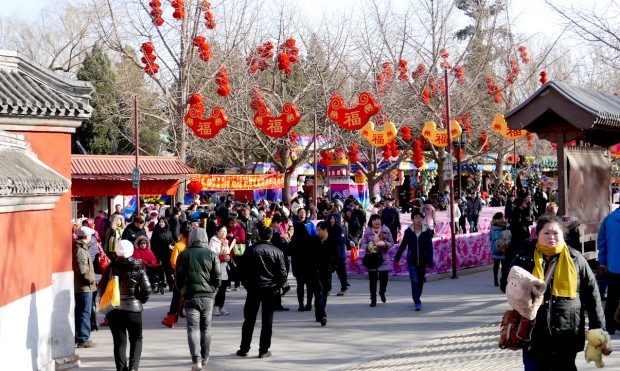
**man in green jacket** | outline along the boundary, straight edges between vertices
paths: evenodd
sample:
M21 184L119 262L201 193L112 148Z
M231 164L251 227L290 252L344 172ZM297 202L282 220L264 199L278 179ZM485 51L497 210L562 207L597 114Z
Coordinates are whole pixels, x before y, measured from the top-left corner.
M97 290L93 262L89 253L90 241L95 232L94 230L86 226L81 226L75 231L78 238L73 247L72 260L72 266L74 274L74 291L75 307L74 311L75 329L75 341L78 348L89 348L95 346L95 343L90 340L91 326L91 313L93 305L93 292Z
M217 255L207 248L208 240L205 228L195 228L190 233L188 240L188 247L177 257L177 266L175 274L175 284L183 296L186 313L188 341L193 364L192 371L201 370L208 362L211 337L211 321L215 295L221 283L221 274L219 262Z

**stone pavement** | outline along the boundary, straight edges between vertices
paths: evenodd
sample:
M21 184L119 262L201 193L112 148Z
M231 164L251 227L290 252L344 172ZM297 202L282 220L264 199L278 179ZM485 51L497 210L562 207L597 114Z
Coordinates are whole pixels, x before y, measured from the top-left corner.
M260 314L249 357L241 358L234 354L239 346L245 294L243 290L227 293L226 308L231 312L228 316L214 317L210 360L206 370L464 370L521 370L521 352L498 349L497 344L501 314L509 308L504 296L493 284L491 271L460 271L458 280L447 278L428 282L424 288L422 312L413 311L408 280L397 279L389 282L386 305L379 302L376 308L369 308L368 280L352 278L349 293L344 297L329 296L327 306L328 325L324 328L314 321L314 313L297 311L295 287L282 300L292 311L275 313L272 343L272 358L257 359ZM172 330L159 324L167 310L171 296L168 291L165 295L154 294L146 305L143 315L144 329L144 342L140 370L191 370L191 359L188 349L184 318ZM81 368L88 370L114 370L112 339L109 330L102 328L91 337L97 344L96 348L75 350L81 356ZM614 335L611 344L617 350L605 359L609 370L620 370L620 335ZM577 356L579 370L595 370L594 363L586 364L581 351Z

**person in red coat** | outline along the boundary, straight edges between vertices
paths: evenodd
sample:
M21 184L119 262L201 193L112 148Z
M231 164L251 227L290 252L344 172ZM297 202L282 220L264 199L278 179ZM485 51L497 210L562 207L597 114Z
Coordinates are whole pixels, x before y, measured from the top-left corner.
M139 236L135 242L135 248L133 256L136 259L141 261L145 267L149 265L156 267L159 265L155 256L153 252L150 247L150 243L147 237Z

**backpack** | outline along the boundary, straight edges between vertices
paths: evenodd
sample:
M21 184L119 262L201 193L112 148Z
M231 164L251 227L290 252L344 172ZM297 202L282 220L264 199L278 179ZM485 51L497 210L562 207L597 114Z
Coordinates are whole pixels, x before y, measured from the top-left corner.
M498 239L497 240L497 244L496 249L499 251L503 251L507 250L510 243L512 237L511 232L509 229L502 231L501 232Z

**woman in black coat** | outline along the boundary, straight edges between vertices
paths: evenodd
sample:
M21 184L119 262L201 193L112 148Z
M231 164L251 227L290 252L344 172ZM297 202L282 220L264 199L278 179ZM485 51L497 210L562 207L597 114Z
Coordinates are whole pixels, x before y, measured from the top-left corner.
M170 260L172 248L175 243L171 232L169 229L169 224L167 218L160 218L153 232L151 239L151 249L158 260L162 262L166 278L166 282L171 292L174 286L173 275L174 271L172 268Z
M116 250L117 259L110 264L109 274L104 274L99 284L99 291L102 295L107 286L110 275L119 277L120 305L106 315L113 338L114 348L114 357L117 371L132 370L138 370L142 349L142 318L143 304L149 300L150 284L144 267L141 261L133 258L134 245L126 240L121 240ZM127 339L129 337L130 348L128 364L126 355Z
M565 241L565 232L561 218L555 216L542 216L537 223L536 229L537 241L526 243L514 259L513 264L521 267L540 279L543 279L551 261L557 261L555 270L544 295L544 303L538 310L530 348L523 351L523 360L525 371L534 370L577 370L575 363L576 354L583 350L585 341L585 315L587 311L590 329L605 328L605 320L596 279L585 258L576 250L568 246Z

